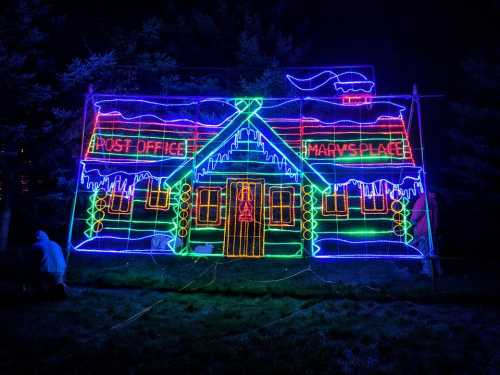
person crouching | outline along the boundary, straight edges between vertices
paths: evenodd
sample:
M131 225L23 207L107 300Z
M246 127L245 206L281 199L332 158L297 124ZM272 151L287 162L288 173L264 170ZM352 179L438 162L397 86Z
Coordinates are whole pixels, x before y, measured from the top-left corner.
M64 280L66 269L66 261L61 248L55 241L50 240L47 234L43 230L38 230L35 235L36 239L32 247L36 261L35 270L38 274L36 278L42 293L51 298L62 299L66 297L66 289ZM38 272L36 269L38 266Z

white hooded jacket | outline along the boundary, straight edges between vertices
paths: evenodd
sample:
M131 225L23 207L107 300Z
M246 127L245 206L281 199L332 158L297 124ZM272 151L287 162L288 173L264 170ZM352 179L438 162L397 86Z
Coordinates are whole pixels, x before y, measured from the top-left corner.
M50 240L47 234L43 231L40 230L36 232L36 241L33 246L34 251L39 251L41 256L40 271L49 273L54 274L64 274L66 270L66 261L63 254L61 247L55 242Z

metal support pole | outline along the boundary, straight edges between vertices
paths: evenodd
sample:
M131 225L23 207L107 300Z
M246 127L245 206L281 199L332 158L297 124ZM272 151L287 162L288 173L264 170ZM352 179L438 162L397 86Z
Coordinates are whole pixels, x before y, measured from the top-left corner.
M424 190L424 194L426 215L427 226L428 244L428 250L427 254L424 254L425 258L424 262L430 262L431 268L432 289L435 291L435 280L434 269L432 261L432 257L434 256L434 250L432 230L430 215L429 211L428 194L428 190L426 178L426 172L424 156L423 135L422 119L421 114L420 100L417 89L417 85L415 83L413 86L412 98L415 103L416 110L417 116L417 121L419 129L420 147L421 158L422 172L422 182Z
M71 214L66 247L67 251L67 259L69 258L69 254L71 250L71 240L74 221L74 216L76 208L76 203L79 184L79 180L81 173L81 161L83 157L83 152L87 121L88 106L89 102L93 97L93 86L91 83L88 88L88 91L85 96L83 118L83 124L81 137L80 148L80 154L78 162L78 172L76 181L75 186L75 191L72 205Z

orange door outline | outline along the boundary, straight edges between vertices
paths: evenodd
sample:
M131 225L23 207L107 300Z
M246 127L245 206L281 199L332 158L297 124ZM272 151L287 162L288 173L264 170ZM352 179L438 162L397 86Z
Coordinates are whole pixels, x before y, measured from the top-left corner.
M259 258L264 256L264 179L227 179L226 186L226 213L224 237L224 256L231 257ZM251 196L252 202L245 203L242 199L249 199ZM242 215L241 209L245 210ZM251 218L249 217L251 209Z

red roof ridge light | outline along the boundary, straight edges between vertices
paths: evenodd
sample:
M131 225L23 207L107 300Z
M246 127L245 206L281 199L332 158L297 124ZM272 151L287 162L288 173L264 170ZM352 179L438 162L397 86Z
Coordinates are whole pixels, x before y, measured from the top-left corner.
M373 96L368 94L358 95L352 95L346 94L348 95L342 95L342 104L345 105L353 105L366 104L370 104L372 101Z

